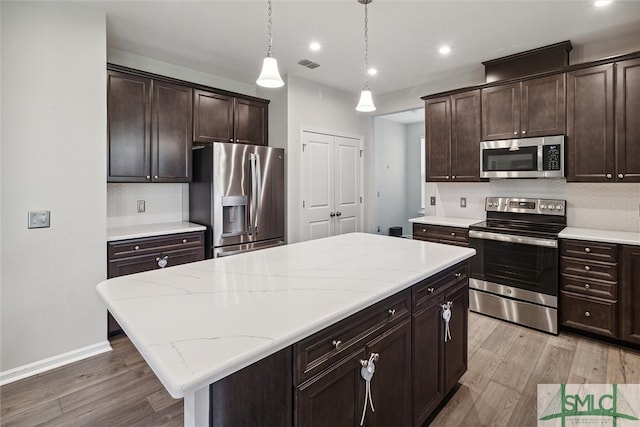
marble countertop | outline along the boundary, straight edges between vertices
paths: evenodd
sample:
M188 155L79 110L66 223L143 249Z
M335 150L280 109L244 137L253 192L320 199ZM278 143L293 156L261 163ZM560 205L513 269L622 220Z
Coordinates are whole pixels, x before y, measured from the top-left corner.
M414 284L419 281L475 255L473 249L372 234L353 233L266 249L233 256L208 260L110 279L99 284L97 290L111 312L171 395L180 398L243 368Z
M485 219L469 218L448 217L440 216L423 216L409 219L409 222L414 223L426 224L431 225L437 225L467 228L472 224L474 224L482 221Z
M109 227L107 230L107 241L114 241L163 235L164 235L207 230L205 226L183 221L181 222L158 223L116 227Z
M583 228L571 227L566 227L559 235L560 238L568 239L585 240L612 243L634 245L640 245L640 232L630 232Z

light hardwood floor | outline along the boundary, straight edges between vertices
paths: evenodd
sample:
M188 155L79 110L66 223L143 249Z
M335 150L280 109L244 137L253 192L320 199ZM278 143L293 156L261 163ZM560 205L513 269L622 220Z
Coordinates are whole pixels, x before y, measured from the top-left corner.
M553 336L476 314L470 312L469 335L469 370L462 378L460 388L432 422L431 426L535 426L537 383L640 383L640 352L602 343L575 335L564 333ZM0 426L182 426L182 401L171 398L127 338L120 338L112 341L113 351L4 386L0 388Z

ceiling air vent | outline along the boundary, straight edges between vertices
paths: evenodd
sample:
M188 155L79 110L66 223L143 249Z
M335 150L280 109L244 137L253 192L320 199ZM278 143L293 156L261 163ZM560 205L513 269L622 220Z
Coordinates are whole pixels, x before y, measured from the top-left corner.
M321 65L307 59L303 59L299 61L298 60L298 64L307 68L312 69L318 68Z

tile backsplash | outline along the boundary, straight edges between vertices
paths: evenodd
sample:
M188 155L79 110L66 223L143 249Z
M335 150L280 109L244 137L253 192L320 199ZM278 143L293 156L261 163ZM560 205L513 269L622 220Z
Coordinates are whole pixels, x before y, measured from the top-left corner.
M132 183L107 183L107 227L114 227L188 220L188 184L164 183L142 183L138 184ZM145 213L137 213L137 200L145 200Z
M568 183L563 179L504 179L481 183L427 183L426 188L427 201L430 196L436 196L436 207L428 206L426 215L433 215L470 218L485 218L484 206L485 198L489 196L506 197L513 196L561 199L567 201L567 226L575 227L604 229L622 231L640 232L640 183ZM466 197L467 208L460 208L460 197Z

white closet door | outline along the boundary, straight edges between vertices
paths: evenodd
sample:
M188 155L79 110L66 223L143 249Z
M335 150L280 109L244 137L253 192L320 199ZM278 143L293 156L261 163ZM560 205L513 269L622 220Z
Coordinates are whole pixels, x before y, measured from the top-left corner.
M335 181L335 209L336 213L334 234L343 234L360 230L361 219L360 190L360 176L359 169L360 159L359 140L351 138L339 137L335 136L335 167L334 171Z
M302 232L302 240L310 240L334 235L334 218L331 214L335 215L334 206L334 136L308 132L303 132L302 142L303 146L302 157L302 164L303 212L302 219L303 223Z
M302 225L301 240L309 240L362 230L361 179L361 164L360 151L361 139L307 131L303 131L301 139L302 145L301 182L303 204L301 218Z

